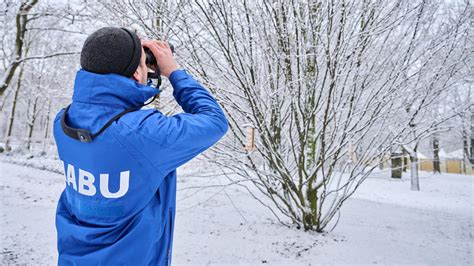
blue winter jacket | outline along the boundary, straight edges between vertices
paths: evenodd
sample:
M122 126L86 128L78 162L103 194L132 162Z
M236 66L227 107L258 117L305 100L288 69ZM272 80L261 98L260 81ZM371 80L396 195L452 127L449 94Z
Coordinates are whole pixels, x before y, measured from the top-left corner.
M66 186L59 199L56 216L58 265L165 265L171 263L176 197L176 168L190 160L216 143L228 130L228 122L220 106L207 90L183 70L176 70L168 77L174 89L173 96L185 112L170 116L166 116L156 109L143 109L124 115L90 143L83 143L64 134L60 125L64 109L58 113L54 122L54 134L59 156L64 163ZM142 85L128 78L114 74L96 74L79 69L76 77L72 104L69 109L66 122L70 127L87 129L95 134L113 116L130 107L140 105L160 91L152 87Z

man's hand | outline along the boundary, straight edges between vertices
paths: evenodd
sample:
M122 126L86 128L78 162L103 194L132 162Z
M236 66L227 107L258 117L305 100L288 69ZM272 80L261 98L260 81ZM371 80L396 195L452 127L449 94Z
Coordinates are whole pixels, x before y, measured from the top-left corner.
M150 40L148 41L142 41L142 46L150 49L156 59L158 65L161 73L161 75L165 76L169 79L169 75L175 70L179 68L178 67L170 48L167 42L155 40Z

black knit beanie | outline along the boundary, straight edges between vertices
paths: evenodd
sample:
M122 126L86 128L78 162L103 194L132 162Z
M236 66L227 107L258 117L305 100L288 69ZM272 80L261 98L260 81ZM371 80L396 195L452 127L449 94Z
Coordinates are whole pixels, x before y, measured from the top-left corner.
M86 39L81 52L81 67L85 70L95 73L102 74L114 73L128 77L131 77L136 70L138 68L141 56L141 43L139 37L133 32L124 28L104 27L94 32Z

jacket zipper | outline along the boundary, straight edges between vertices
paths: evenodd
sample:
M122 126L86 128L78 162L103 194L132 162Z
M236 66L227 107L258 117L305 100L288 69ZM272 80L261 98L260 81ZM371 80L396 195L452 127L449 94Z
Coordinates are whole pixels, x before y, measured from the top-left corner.
M171 265L171 240L173 228L172 227L172 210L170 207L169 212L169 235L168 244L167 257L168 265Z

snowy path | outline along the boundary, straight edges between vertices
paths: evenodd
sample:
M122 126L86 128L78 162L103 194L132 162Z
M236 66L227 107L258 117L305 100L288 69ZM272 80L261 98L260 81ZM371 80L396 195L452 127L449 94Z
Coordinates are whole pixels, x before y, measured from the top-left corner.
M309 233L270 223L272 218L266 209L257 204L252 198L234 187L221 188L214 187L198 191L186 188L202 185L210 179L192 178L191 167L178 170L178 177L182 174L179 182L178 203L173 259L173 265L221 265L225 264L270 265L303 265L357 263L398 264L405 263L426 264L473 265L473 176L449 175L434 177L428 174L422 174L422 192L410 192L408 180L395 181L385 178L369 178L359 192L344 206L338 227L331 233L323 234ZM1 264L54 265L56 260L54 214L57 200L64 184L62 175L23 166L0 162L0 232Z

